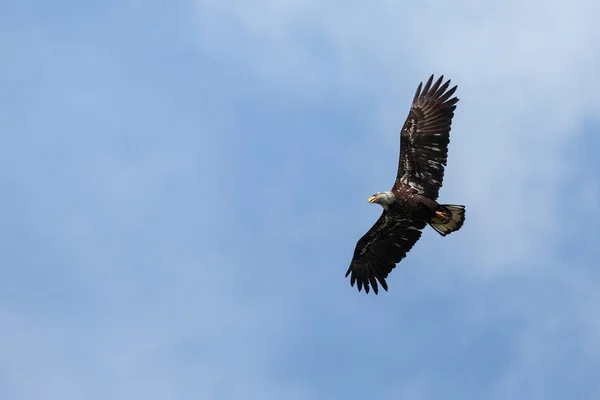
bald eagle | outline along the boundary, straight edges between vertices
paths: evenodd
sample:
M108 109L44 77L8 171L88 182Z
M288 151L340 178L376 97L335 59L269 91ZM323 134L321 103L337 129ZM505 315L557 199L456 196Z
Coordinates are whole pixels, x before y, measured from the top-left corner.
M356 282L359 293L363 287L368 294L371 286L377 295L379 283L384 290L388 290L386 279L388 275L405 256L419 239L424 228L428 224L441 235L445 236L460 229L465 221L465 206L461 205L440 204L436 201L441 187L446 163L451 125L458 98L453 96L458 86L449 89L450 79L442 84L443 75L433 84L433 74L423 86L422 81L418 86L409 112L400 134L400 155L396 180L391 190L376 193L368 199L368 203L376 203L383 207L382 215L365 235L358 240L350 265L345 276L351 275L350 282L352 287Z

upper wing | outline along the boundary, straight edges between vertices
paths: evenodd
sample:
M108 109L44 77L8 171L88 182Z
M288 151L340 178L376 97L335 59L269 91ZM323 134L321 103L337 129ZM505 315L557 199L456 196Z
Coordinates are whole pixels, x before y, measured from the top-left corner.
M418 86L407 118L401 132L401 146L398 172L394 188L402 184L407 185L416 190L420 194L434 200L437 199L442 183L446 163L451 125L458 98L452 96L458 86L455 86L448 90L450 79L442 85L443 75L432 85L433 74L426 83L421 92L422 82Z
M387 292L388 287L385 279L392 270L406 255L421 236L421 230L425 227L426 223L422 221L417 222L404 219L395 218L385 211L371 228L357 243L351 263L346 273L346 278L351 272L351 286L356 282L359 291L364 287L367 294L372 286L376 295L378 292L377 280Z

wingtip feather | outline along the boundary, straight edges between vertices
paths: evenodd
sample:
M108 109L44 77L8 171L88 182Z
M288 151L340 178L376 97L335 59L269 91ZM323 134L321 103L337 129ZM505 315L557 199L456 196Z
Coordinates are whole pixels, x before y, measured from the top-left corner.
M424 89L423 87L422 95L424 95L428 93L431 87L431 85L433 81L434 75L432 74L428 80L427 80Z

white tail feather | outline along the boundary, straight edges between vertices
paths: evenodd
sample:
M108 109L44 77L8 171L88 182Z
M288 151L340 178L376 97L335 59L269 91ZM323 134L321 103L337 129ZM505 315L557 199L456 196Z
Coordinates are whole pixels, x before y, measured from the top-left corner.
M465 207L461 205L441 205L442 210L447 217L445 221L437 223L433 222L429 222L429 225L441 235L445 236L460 229L465 221Z

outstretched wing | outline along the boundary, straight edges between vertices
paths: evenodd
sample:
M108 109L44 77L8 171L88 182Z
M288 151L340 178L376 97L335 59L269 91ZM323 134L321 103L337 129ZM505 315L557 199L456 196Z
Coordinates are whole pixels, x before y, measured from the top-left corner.
M457 97L451 97L456 90L457 85L448 90L450 79L442 85L443 75L432 85L433 79L433 74L422 89L422 82L417 89L407 118L401 131L399 167L394 189L401 185L406 185L414 189L420 194L436 201L443 181L444 170L447 160L448 146L452 120L458 99Z
M378 282L387 292L388 288L385 278L406 255L421 236L421 230L425 227L426 223L422 221L417 222L398 218L384 210L381 216L371 228L357 243L351 263L345 275L347 277L351 274L350 282L353 287L356 282L359 291L364 287L367 294L372 286L376 295L378 292Z

